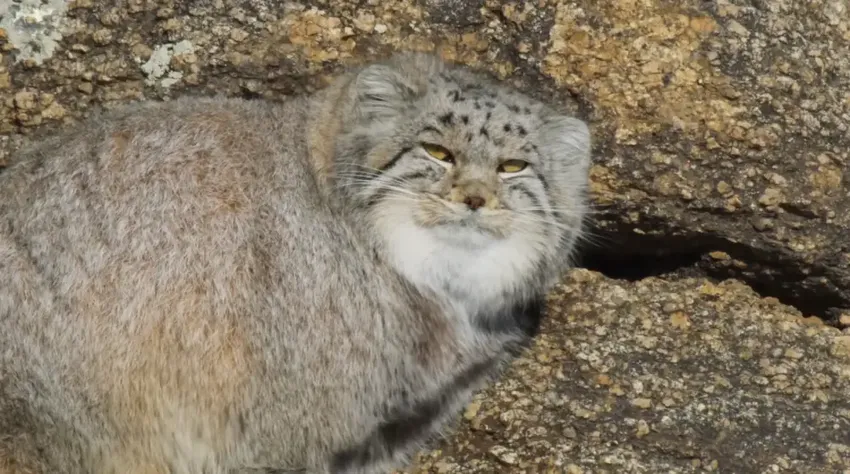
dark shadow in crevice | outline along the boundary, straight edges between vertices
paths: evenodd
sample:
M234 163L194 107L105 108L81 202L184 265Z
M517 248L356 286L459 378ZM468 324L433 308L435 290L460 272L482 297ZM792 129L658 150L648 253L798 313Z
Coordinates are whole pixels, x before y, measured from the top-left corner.
M610 251L610 249L594 249L595 252L587 251L583 252L579 260L578 265L584 268L599 272L610 278L631 281L637 281L649 277L663 277L673 275L678 275L683 271L697 268L702 255L698 253L684 253L660 256L652 255L625 255Z
M756 248L728 240L718 235L692 233L678 229L666 229L658 235L636 233L633 226L623 225L616 229L591 227L590 231L597 243L584 245L579 252L577 266L598 272L615 279L634 281L649 277L672 279L687 277L702 277L717 281L733 278L743 281L763 297L773 297L785 304L796 308L805 316L817 316L829 324L836 324L840 312L850 307L848 293L834 286L824 274L824 269L810 267L804 271L798 261L778 251ZM723 257L711 256L712 252L721 252ZM665 228L660 222L658 228Z

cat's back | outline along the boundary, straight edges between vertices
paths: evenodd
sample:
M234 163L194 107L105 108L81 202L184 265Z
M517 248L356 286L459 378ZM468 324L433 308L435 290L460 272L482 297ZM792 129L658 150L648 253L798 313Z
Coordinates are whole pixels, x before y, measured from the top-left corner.
M247 393L257 360L256 345L243 321L246 311L261 317L270 310L260 294L273 277L271 254L285 248L286 234L297 235L307 227L329 222L316 195L303 137L304 105L297 100L282 104L226 99L181 99L167 103L138 105L105 114L25 150L0 177L0 344L0 432L9 437L22 418L44 416L43 426L54 426L38 438L46 445L62 443L71 430L92 431L113 454L118 472L122 462L140 462L139 453L122 453L102 427L111 426L139 439L151 436L163 443L163 452L179 449L178 441L154 436L174 427L146 425L147 420L188 420L219 412ZM229 426L198 426L198 433L228 433ZM210 446L223 441L218 438L201 440ZM54 459L61 464L77 462L71 459ZM5 455L0 442L0 462Z
M0 234L23 245L30 258L45 265L61 264L65 253L76 254L75 266L97 265L99 258L118 253L128 257L138 253L151 254L158 244L176 245L194 235L252 217L262 208L282 199L295 205L314 206L312 182L303 139L302 108L299 102L280 104L219 98L185 98L163 103L144 103L101 114L23 151L9 168L0 173ZM44 274L55 275L64 273L45 268ZM132 248L143 241L147 248Z
M140 104L105 113L25 150L6 171L0 172L0 238L5 252L0 253L0 266L27 265L60 300L82 293L85 282L113 283L118 291L144 292L150 286L180 278L190 268L227 266L215 260L240 253L240 247L264 230L255 226L268 224L270 214L288 215L281 203L291 208L290 214L319 213L323 206L317 201L303 138L303 108L298 101L281 104L218 98L181 98L170 102ZM112 294L111 299L129 302L134 295ZM12 278L12 272L3 270L1 278Z
M8 219L56 206L67 205L86 200L109 199L127 205L142 203L148 207L155 207L169 198L194 194L197 187L216 188L252 188L284 161L290 175L304 172L305 156L303 141L292 139L303 134L304 102L294 99L282 104L222 98L186 98L165 102L145 102L99 113L77 125L38 141L14 158L12 166L0 172L0 215ZM153 199L122 200L128 195L168 187L174 194ZM300 180L293 179L283 185L299 184ZM182 180L179 186L172 186L174 178ZM209 193L198 198L212 197Z

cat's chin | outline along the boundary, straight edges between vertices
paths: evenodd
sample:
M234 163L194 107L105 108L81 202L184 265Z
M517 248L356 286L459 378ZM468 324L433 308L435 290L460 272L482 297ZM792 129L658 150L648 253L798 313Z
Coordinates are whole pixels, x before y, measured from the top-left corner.
M386 225L381 234L385 242L384 252L397 270L417 286L443 293L462 306L467 314L475 314L498 307L504 302L505 295L516 291L529 274L536 270L541 255L539 249L520 232L514 232L505 238L499 238L479 228L453 224L433 225L424 227L409 219Z
M431 233L435 237L446 244L469 248L481 248L495 243L507 237L503 232L495 233L478 225L451 222L422 229L423 231Z

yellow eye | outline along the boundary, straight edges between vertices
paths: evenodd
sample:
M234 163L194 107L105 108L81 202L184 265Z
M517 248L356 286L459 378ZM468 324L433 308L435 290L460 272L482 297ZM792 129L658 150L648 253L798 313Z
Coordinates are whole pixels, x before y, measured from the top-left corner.
M449 163L454 163L454 158L450 151L443 147L438 145L432 144L422 144L425 151L435 159Z
M527 162L520 160L515 159L513 160L507 160L503 162L499 165L498 171L501 173L517 173L523 170L528 166Z

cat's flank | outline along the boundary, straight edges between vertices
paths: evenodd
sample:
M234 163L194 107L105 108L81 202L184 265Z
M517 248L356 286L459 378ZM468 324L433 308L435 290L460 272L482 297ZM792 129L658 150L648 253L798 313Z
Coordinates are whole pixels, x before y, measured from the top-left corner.
M537 332L545 294L566 269L583 221L590 141L587 125L482 75L425 55L402 55L352 71L314 97L291 97L281 103L203 98L136 105L92 119L19 154L15 164L0 174L0 473L183 473L298 472L330 474L383 473L403 463L446 424Z

